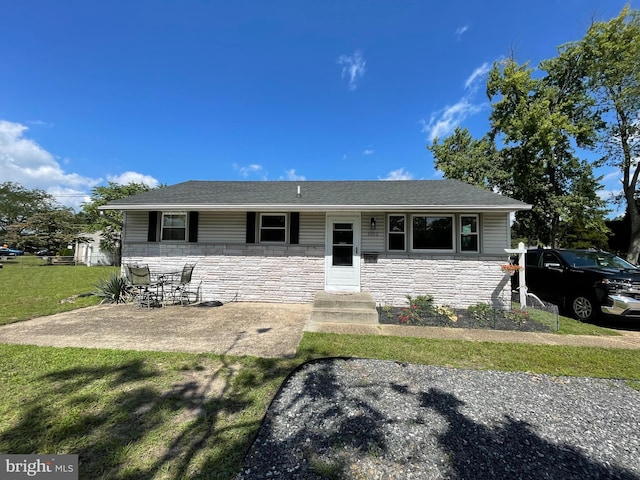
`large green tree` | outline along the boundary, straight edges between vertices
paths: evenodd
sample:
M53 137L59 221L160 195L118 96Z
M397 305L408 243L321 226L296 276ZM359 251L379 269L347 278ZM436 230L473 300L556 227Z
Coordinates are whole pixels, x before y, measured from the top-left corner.
M154 188L142 183L133 182L126 184L118 184L110 181L107 186L98 186L93 189L91 193L90 200L82 204L82 213L85 217L91 226L91 230L101 232L101 248L114 253L119 258L120 241L122 229L122 215L118 212L111 212L107 215L101 215L99 207L104 205L113 200L124 198L148 191ZM161 185L156 188L160 188L165 185Z
M582 40L561 47L558 62L573 66L580 74L589 101L583 105L589 107L601 122L597 146L603 154L600 164L606 164L619 169L622 179L622 190L621 199L625 204L630 223L630 236L628 259L636 263L640 255L640 211L637 203L638 193L640 146L640 12L626 6L617 17L605 22L594 22Z
M39 189L30 190L17 183L11 182L5 182L0 185L0 240L3 242L9 242L6 236L10 225L20 226L18 225L25 222L34 214L51 210L57 205L53 196Z
M565 233L569 224L585 225L592 230L603 234L597 246L606 245L605 204L596 194L599 185L589 162L578 158L575 152L576 147L589 145L594 137L596 122L582 106L587 102L579 78L579 72L558 66L552 61L541 63L539 71L541 75L535 78L529 65L519 65L512 58L494 65L487 83L487 94L492 101L491 124L491 135L501 147L502 170L510 173L508 182L501 186L503 191L533 205L532 211L519 213L515 227L516 234L536 238L541 242L556 247L569 242Z
M57 253L62 250L66 250L69 245L73 245L76 240L83 240L80 234L84 229L85 225L81 223L77 214L70 208L60 206L49 210L32 214L28 218L21 222L10 225L7 232L7 239L13 244L23 248L28 247L32 249L46 249L53 253Z
M444 139L441 144L437 138L433 144L427 147L434 155L436 167L445 173L446 177L461 180L467 183L489 189L506 184L508 173L502 170L500 154L497 150L493 141L487 136L475 140L466 128L457 127L451 136Z
M436 166L449 178L455 178L498 191L531 204L534 208L529 212L518 212L514 226L515 235L553 246L576 244L575 231L588 231L590 246L604 247L607 241L604 202L595 194L599 186L588 162L579 159L575 154L575 147L586 145L592 137L596 124L584 101L579 72L564 69L550 62L540 65L544 75L533 77L533 70L527 65L519 65L512 58L493 65L487 84L487 93L492 102L492 110L490 115L491 131L478 141L463 129L458 129L441 143L437 138L429 148L433 152Z

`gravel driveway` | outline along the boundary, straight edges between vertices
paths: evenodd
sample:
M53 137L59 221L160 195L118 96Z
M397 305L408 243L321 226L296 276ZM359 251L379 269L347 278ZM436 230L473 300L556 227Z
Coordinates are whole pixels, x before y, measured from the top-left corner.
M627 387L623 381L456 369L371 360L331 359L306 364L289 378L269 409L258 437L247 457L239 479L279 478L284 479L537 479L640 479L640 392Z

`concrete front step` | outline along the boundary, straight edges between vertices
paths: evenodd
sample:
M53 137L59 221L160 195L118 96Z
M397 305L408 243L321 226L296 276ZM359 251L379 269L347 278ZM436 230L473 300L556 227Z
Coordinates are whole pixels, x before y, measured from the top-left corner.
M350 294L335 294L324 292L318 292L315 297L310 322L341 323L374 324L378 324L378 314L375 303L370 294L361 292Z

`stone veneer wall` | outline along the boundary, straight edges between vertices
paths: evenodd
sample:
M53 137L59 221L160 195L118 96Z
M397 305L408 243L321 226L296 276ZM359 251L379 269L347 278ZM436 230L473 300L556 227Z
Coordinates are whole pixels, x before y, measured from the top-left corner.
M480 302L489 303L496 308L508 308L510 304L510 277L500 270L500 265L505 263L504 257L480 255L471 257L466 255L391 255L379 254L377 260L363 262L361 272L362 289L371 293L377 304L396 306L407 306L406 295L432 295L436 304L459 308L465 308Z
M324 289L324 245L284 245L255 245L233 244L220 245L159 244L139 243L128 246L123 263L137 263L148 264L152 272L180 271L185 263L197 263L192 276L194 282L202 282L202 300L216 300L224 302L239 301L294 303L312 303L315 292Z
M193 282L202 282L202 300L275 302L288 303L311 303L315 292L324 290L324 245L260 245L228 244L224 245L135 243L128 244L123 256L123 263L137 263L148 264L152 272L180 271L185 263L197 263L193 275ZM379 254L375 261L361 259L361 290L372 294L376 304L402 306L407 304L406 295L433 295L436 304L462 308L482 302L504 309L510 305L510 277L502 272L499 267L505 261L503 256Z

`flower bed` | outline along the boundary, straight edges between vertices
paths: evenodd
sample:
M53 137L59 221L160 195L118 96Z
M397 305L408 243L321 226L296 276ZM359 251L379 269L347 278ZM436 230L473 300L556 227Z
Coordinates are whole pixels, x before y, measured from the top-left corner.
M377 308L380 323L396 325L431 326L482 329L492 329L518 331L530 331L551 332L549 326L532 320L528 311L516 310L504 310L493 308L487 304L478 304L465 309L456 309L445 306L434 305L432 297L426 296L421 296L414 298L408 296L409 306L405 307L386 306Z

